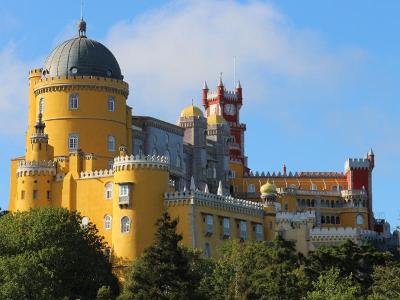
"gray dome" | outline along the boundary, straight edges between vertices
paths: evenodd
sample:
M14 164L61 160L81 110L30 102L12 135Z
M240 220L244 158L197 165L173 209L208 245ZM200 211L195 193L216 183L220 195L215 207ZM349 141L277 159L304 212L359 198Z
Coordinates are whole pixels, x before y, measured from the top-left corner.
M119 65L112 52L99 42L89 39L84 36L81 36L65 41L53 50L46 60L43 69L43 75L54 77L61 76L94 76L107 77L117 79L123 79Z

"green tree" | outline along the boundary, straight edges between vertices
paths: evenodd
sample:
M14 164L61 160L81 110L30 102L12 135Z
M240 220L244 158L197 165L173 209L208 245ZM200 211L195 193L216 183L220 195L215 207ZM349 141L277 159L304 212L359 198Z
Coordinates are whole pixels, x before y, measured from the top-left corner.
M241 242L237 240L228 241L221 249L221 257L216 263L215 268L210 280L210 298L217 299L297 299L304 293L305 289L304 279L306 279L299 257L296 253L293 243L285 241L278 236L272 243L260 242Z
M303 299L310 300L352 300L357 299L358 287L359 286L353 285L352 275L351 274L347 277L341 277L340 270L336 268L331 269L322 273L317 280L313 282L313 290L307 293L307 296Z
M156 223L158 227L155 237L154 243L144 251L143 255L135 261L126 275L123 291L119 299L198 299L202 298L200 285L205 273L207 269L207 264L198 251L189 250L181 245L182 236L176 233L176 227L179 220L172 220L166 211Z
M373 283L370 290L370 295L368 299L381 300L385 300L400 299L400 263L398 262L388 263L386 266L377 266L374 271L372 276L373 278Z
M104 254L106 245L94 225L90 224L86 227L81 227L81 216L77 213L71 212L62 208L39 208L24 212L10 213L0 217L0 299L61 299L65 297L69 298L92 299L96 297L97 291L102 285L110 285L117 293L118 289L117 279L112 275L111 265Z
M115 299L115 298L113 294L112 290L110 286L103 286L101 287L100 287L97 293L97 295L96 300L111 300Z
M310 253L309 258L308 256L306 270L308 275L312 281L315 281L321 273L328 271L332 268L337 268L342 276L348 276L352 273L352 280L361 286L360 292L366 297L368 290L372 283L372 275L374 266L384 264L392 259L391 253L378 251L373 245L369 244L358 246L349 240L338 246L320 247L314 252Z

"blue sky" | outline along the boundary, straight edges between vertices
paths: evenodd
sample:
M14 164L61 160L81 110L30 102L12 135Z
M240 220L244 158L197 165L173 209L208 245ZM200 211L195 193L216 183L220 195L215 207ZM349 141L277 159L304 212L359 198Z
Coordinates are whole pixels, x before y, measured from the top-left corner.
M245 103L241 113L242 121L247 123L246 148L250 167L256 171L280 171L284 162L290 171L342 171L346 157L363 157L371 146L376 153L376 165L373 175L374 209L377 217L387 218L393 226L399 224L400 210L396 190L399 186L400 152L399 132L400 128L400 73L400 43L398 37L400 1L291 0L267 1L145 1L121 0L112 2L103 0L86 0L84 16L88 23L88 36L104 43L113 51L131 88L129 103L134 109L134 113L150 115L172 122L176 121L180 108L190 103L192 97L199 104L202 82L206 79L211 87L215 86L218 74L222 70L228 88L233 86L233 57L237 55L238 67L237 76L241 79L244 91ZM58 43L76 34L75 25L80 15L80 1L23 1L2 3L0 26L0 115L3 129L0 135L0 207L7 207L9 187L9 158L24 154L24 132L26 128L27 90L27 73L30 68L40 67L44 59Z

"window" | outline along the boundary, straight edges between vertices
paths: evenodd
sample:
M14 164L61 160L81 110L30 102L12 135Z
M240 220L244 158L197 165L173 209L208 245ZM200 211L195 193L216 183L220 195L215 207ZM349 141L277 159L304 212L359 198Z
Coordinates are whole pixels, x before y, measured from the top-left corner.
M38 197L38 191L37 190L33 190L33 198L35 201Z
M165 144L168 145L169 141L169 136L167 133L165 136Z
M46 194L47 196L47 200L51 200L51 191L47 191Z
M181 159L180 155L178 155L176 161L176 167L179 168L181 167Z
M130 203L130 185L128 184L120 184L119 187L119 205L129 205Z
M111 112L115 112L115 98L113 96L109 96L108 99L108 111Z
M328 216L325 217L325 222L326 224L330 224L330 217Z
M335 217L333 216L331 216L331 224L335 224Z
M69 100L69 109L71 110L75 110L79 108L79 95L75 93L71 94L70 93Z
M250 193L254 193L255 191L255 185L253 184L249 184L247 187L247 192Z
M115 137L111 135L109 135L107 141L107 147L108 151L112 152L115 151Z
M205 219L206 221L206 233L208 234L212 234L213 232L213 216L211 215L206 215Z
M362 214L358 214L356 218L356 224L359 225L363 225L364 223L364 218Z
M113 159L109 159L108 162L108 169L113 169L113 165L114 163Z
M325 224L325 216L321 216L321 224Z
M340 217L338 216L336 216L336 224L340 224Z
M284 206L284 210L287 211L288 211L288 203L285 203Z
M44 112L44 103L45 105L44 100L44 98L40 98L39 103L39 113L43 114Z
M317 191L317 185L316 184L312 184L311 187L312 192L313 191Z
M232 179L236 177L235 175L236 175L234 170L230 170L228 174L228 176L231 180Z
M230 235L230 219L228 218L223 218L223 236L229 237Z
M204 255L208 258L212 257L211 256L211 252L210 245L207 241L205 244L204 251Z
M112 223L112 217L110 215L106 215L104 218L104 228L107 230L111 229Z
M247 222L245 221L240 221L239 224L239 237L242 239L246 239L247 237Z
M23 189L21 192L21 200L24 200L25 198L25 192Z
M260 241L264 240L264 236L263 225L261 224L256 224L255 226L256 240L258 241Z
M130 231L130 219L126 216L124 216L121 220L121 231L122 233L126 233Z
M107 183L105 186L105 199L109 200L112 199L113 189L113 184L111 183Z
M69 150L77 150L79 146L79 138L77 134L71 134L70 133L69 138L68 144Z
M164 155L167 159L169 163L170 161L170 153L167 149L164 153Z
M87 228L89 223L89 218L87 217L83 217L81 221L82 226L83 228Z

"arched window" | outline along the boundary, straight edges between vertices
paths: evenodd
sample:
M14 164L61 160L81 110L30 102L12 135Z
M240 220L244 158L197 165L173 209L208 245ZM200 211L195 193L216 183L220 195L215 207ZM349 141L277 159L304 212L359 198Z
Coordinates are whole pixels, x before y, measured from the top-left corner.
M44 109L45 101L43 97L41 99L40 97L39 104L39 113L43 114L44 113Z
M336 224L340 224L340 216L336 216Z
M325 224L325 216L321 216L321 224Z
M326 224L330 224L330 216L326 216L325 221Z
M152 151L152 155L155 156L159 155L158 154L158 151L156 147L154 147Z
M321 200L321 207L324 207L325 205L325 200Z
M170 153L167 149L164 153L164 155L167 159L170 164L171 159L170 161Z
M313 191L317 191L317 185L313 183L311 186L311 190Z
M167 132L165 135L165 144L168 145L169 143L169 136Z
M111 135L109 135L107 141L107 145L108 151L112 152L115 151L115 137Z
M69 150L77 150L79 146L79 138L77 134L70 134L69 137L68 144Z
M359 225L363 225L364 223L364 218L362 214L358 214L356 218L356 224Z
M210 245L207 241L205 244L204 253L206 257L210 258L211 256L211 250Z
M333 216L331 216L331 224L335 224L335 217Z
M311 200L311 207L315 207L315 200L313 200L315 199Z
M109 96L108 99L108 111L111 112L115 112L115 98L113 96Z
M311 206L311 202L310 199L307 199L307 207L310 207Z
M79 108L79 95L76 93L72 93L71 95L70 93L69 100L69 109L71 110L75 110Z
M86 217L82 217L81 223L83 228L86 228L88 226L89 222L89 218L85 216Z
M104 228L107 230L111 229L112 223L112 217L109 215L105 215L104 220Z
M122 233L126 233L130 231L130 221L129 217L125 216L121 219L121 231Z
M305 207L306 204L305 199L302 199L301 202L301 206L304 207Z
M105 185L105 199L109 200L112 199L113 195L113 183L110 182Z

